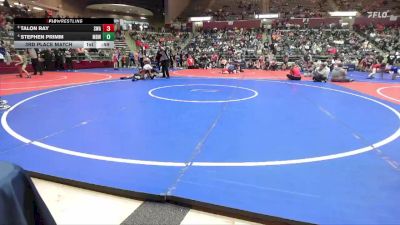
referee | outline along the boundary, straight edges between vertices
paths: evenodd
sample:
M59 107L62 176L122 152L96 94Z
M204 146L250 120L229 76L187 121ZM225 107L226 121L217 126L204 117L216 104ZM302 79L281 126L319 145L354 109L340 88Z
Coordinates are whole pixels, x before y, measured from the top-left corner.
M169 73L169 68L170 58L166 51L164 47L161 47L159 53L161 57L160 58L161 66L162 68L163 78L170 78Z
M37 75L37 71L38 73L39 71L40 75L43 75L43 72L41 64L39 61L39 57L38 50L33 48L29 48L28 50L27 48L27 53L28 53L31 59L32 66L34 71L34 74L32 75Z

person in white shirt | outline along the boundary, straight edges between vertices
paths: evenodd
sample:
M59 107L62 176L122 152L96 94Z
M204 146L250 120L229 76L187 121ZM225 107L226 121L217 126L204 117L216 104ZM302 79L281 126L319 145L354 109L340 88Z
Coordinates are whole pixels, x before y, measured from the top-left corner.
M321 63L319 67L316 68L313 72L313 81L316 82L327 82L330 71L331 70L327 67L327 63L323 62L325 63Z

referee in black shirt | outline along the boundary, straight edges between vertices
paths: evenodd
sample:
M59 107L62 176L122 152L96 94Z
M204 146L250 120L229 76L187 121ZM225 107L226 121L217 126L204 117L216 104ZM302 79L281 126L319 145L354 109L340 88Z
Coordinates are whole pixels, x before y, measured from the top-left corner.
M169 68L170 58L166 51L164 47L161 47L159 54L161 55L160 60L162 69L163 77L165 78L169 78Z

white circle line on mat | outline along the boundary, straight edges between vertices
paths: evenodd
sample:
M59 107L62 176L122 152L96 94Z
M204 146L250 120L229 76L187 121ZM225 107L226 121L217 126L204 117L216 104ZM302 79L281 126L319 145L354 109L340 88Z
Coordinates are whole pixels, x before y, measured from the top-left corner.
M398 102L400 102L400 99L394 98L389 96L382 93L383 90L393 88L400 88L400 86L388 86L386 87L382 87L378 89L377 88L377 93L382 96L388 99Z
M275 166L307 163L330 160L352 156L368 152L390 143L400 137L400 127L391 135L375 143L365 147L344 152L322 156L296 159L286 160L267 161L247 162L169 162L161 161L141 160L121 158L111 157L85 153L75 151L45 144L37 141L33 141L15 132L8 124L7 119L9 113L22 104L37 97L63 90L85 86L115 82L119 81L110 81L108 82L104 82L84 84L57 89L41 93L22 100L3 113L1 119L1 123L6 132L15 138L27 144L31 144L44 149L69 155L91 159L112 162L132 164L152 166L183 167L188 165L200 167L244 167L267 166ZM386 108L394 114L400 122L400 113L395 109L381 102L371 98L342 90L299 83L279 81L261 80L256 80L259 81L279 83L316 88L346 94L364 99L375 103Z
M227 85L207 84L185 84L181 85L177 85L163 86L151 89L148 93L150 96L161 100L171 101L175 102L196 103L221 103L234 102L238 102L248 100L254 98L258 96L258 92L254 90L247 88L236 86ZM153 93L156 91L162 89L177 87L192 87L194 86L198 86L219 87L226 87L240 89L252 92L253 93L251 96L243 98L238 99L220 100L193 100L177 99L162 97L155 94Z

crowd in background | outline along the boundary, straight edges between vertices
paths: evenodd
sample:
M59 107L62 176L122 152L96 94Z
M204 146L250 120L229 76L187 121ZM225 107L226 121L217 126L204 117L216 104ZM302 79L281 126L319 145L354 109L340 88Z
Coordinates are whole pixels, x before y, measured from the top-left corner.
M386 51L391 52L393 51L396 52L400 51L400 28L398 27L384 27L380 25L376 27L373 26L361 27L356 26L355 31L356 31L374 44L377 48L382 49Z
M0 12L0 32L4 31L7 32L11 31L12 29L12 23L13 17L7 13L5 12Z
M374 49L369 41L363 39L357 34L346 29L306 29L302 30L298 29L299 30L277 30L272 33L272 41L274 44L274 53L281 55L304 55L308 53L312 55L332 55L339 54L344 56L342 57L352 58L356 58L365 53L373 51Z
M343 70L373 71L373 68L387 69L385 65L396 65L400 64L400 51L388 51L387 45L380 49L373 45L370 40L361 37L357 34L347 29L332 29L274 30L269 34L265 34L260 29L250 30L242 30L219 30L203 31L198 33L190 40L188 45L176 54L171 54L171 64L191 68L221 68L226 69L230 66L235 65L239 66L240 70L244 68L268 70L285 70L295 65L307 76L314 76L315 70L334 71L338 74L337 81L349 81L351 80L343 78ZM396 35L395 31L391 31L395 39Z
M261 30L245 30L213 30L200 32L193 37L186 49L187 49L188 53L196 57L204 54L209 55L216 53L223 56L229 57L233 57L238 54L247 56L251 55L255 56L258 52L263 50L262 35Z
M154 56L158 49L160 45L167 47L171 49L176 49L181 46L182 42L188 38L188 33L184 32L165 33L143 32L130 31L129 33L131 37L135 42L135 44L140 51L145 51L147 55Z
M37 56L45 70L55 70L72 69L71 60L113 60L115 68L128 67L143 67L143 60L148 57L155 65L159 64L158 53L163 46L168 55L171 67L204 68L224 68L233 64L240 65L240 69L246 68L270 70L287 69L294 63L306 74L310 73L323 64L332 70L335 65L343 64L344 68L353 65L356 70L369 71L377 63L383 64L389 62L393 64L399 63L400 54L399 41L399 29L379 26L355 27L355 32L330 26L322 27L327 29L307 29L299 26L289 27L283 21L266 29L244 29L200 31L192 36L186 32L167 33L163 32L149 32L151 25L146 32L138 25L131 25L128 31L124 31L117 25L116 38L125 42L125 32L129 34L137 50L131 50L129 46L122 48L117 48L113 51L90 49L44 49L37 52ZM249 16L259 12L260 6L260 1L228 0L221 5L216 4L217 10L209 9L208 13L219 19L225 20L233 16ZM295 7L284 16L317 17L323 15L318 13L327 11L324 1L307 0L300 4L295 1L272 0L283 13L287 7ZM0 13L0 32L7 32L12 31L12 22L14 17L26 16L29 9L23 6L8 8ZM10 43L2 40L0 48L0 61L9 61L12 50ZM32 58L27 51L19 51L21 57ZM46 17L52 16L46 12ZM383 0L380 4L385 4Z

